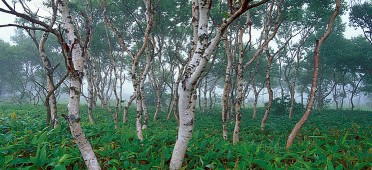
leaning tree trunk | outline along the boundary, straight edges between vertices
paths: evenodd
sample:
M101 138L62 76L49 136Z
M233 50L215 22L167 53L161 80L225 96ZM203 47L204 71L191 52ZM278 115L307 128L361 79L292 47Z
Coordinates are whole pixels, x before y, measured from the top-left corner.
M44 46L46 41L49 34L48 32L44 32L39 44L39 51L42 62L46 71L47 77L47 93L45 101L45 106L46 104L48 112L47 119L47 124L49 125L50 121L51 123L53 128L56 128L59 124L57 113L56 97L55 94L56 87L54 84L53 76L54 68L52 68L51 63L45 52ZM59 81L62 81L66 78L64 78Z
M309 116L313 106L315 98L316 87L317 83L318 72L319 62L319 54L320 48L322 44L327 38L331 32L332 26L335 19L338 14L340 7L340 0L336 0L336 5L335 10L330 19L327 25L327 29L323 36L318 40L316 41L316 45L314 51L314 70L313 74L312 83L310 94L310 98L307 105L306 110L306 111L301 119L296 124L289 136L286 144L286 148L287 148L291 147L296 136L298 132L303 125L305 123Z
M124 107L123 118L123 123L127 123L128 121L128 110L132 103L136 98L136 95L134 94L133 93L130 97L130 98L127 103Z
M276 13L277 13L275 24L275 28L270 38L269 35L269 28L273 21L271 17L273 13L274 1L272 1L271 5L268 12L266 16L265 22L267 22L267 24L265 24L264 29L265 42L267 42L264 47L266 56L268 61L267 60L266 77L266 85L269 95L269 100L267 105L266 108L264 116L262 119L261 124L261 130L264 130L264 127L268 117L273 99L273 92L271 87L270 76L271 66L272 62L272 58L269 51L268 47L268 43L271 41L272 37L276 35L277 32L280 25L278 24L280 19L281 13L281 6L283 2L284 1L279 1L277 5L277 9ZM279 52L282 48L281 48L277 51Z
M68 122L69 127L74 140L78 147L83 157L83 159L88 169L96 170L101 169L93 150L82 129L80 122L79 108L80 102L81 86L82 84L85 58L84 57L83 52L80 46L79 41L75 34L75 30L70 12L68 5L68 0L60 0L58 7L61 13L63 26L67 31L68 44L64 44L64 50L67 54L68 60L68 69L70 72L70 84L69 91L70 95L68 105L68 110L69 114L65 117Z

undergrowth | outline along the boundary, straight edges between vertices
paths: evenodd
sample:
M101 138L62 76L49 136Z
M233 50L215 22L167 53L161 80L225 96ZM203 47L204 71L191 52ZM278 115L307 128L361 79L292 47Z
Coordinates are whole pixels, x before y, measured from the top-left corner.
M220 110L216 109L206 113L196 112L194 133L186 152L184 163L184 169L368 169L372 167L372 140L371 136L372 112L343 110L344 111L333 110L313 111L309 119L297 136L294 145L289 149L284 149L288 134L303 113L296 113L291 121L285 114L278 114L272 113L269 117L268 122L264 131L259 130L260 120L264 111L262 107L258 112L257 119L251 120L252 109L244 109L240 143L236 145L222 139ZM85 166L80 153L72 138L65 120L60 118L61 126L55 129L46 128L45 119L45 110L43 106L0 105L0 169L84 169ZM149 128L144 131L144 142L137 140L135 132L135 110L131 108L128 124L120 124L119 128L115 130L111 115L106 111L97 107L94 111L94 115L97 121L95 125L88 123L85 105L81 110L82 124L85 132L103 169L168 169L171 156L177 133L177 123L173 117L167 121L165 113L161 113L157 121L149 121ZM234 118L232 115L228 125L230 140L234 125ZM68 112L65 105L58 108L60 114ZM153 107L149 109L149 113L154 113Z

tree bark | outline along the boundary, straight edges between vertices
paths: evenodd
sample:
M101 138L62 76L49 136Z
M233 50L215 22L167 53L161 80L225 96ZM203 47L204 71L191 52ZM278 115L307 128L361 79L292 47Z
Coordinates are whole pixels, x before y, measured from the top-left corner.
M124 107L123 118L123 123L127 123L128 119L128 110L132 103L136 98L136 95L134 94L133 93L130 97L130 98L127 103Z
M232 15L229 18L225 19L217 29L214 38L209 40L208 26L209 20L209 14L212 1L210 0L192 0L192 11L199 9L199 16L196 18L193 17L192 22L198 22L197 34L197 38L193 37L193 39L197 39L197 44L194 52L192 53L191 58L187 65L187 67L182 75L181 84L179 88L179 110L180 122L178 132L178 137L173 150L172 157L170 162L169 169L181 169L188 143L192 135L192 131L194 126L195 91L196 85L209 59L219 42L222 35L228 26L230 24L238 17L251 8L252 8L260 5L268 1L261 1L254 4L248 5L249 1L243 1L239 9Z
M266 79L266 87L268 91L269 97L268 103L265 110L264 117L262 119L260 128L262 129L260 130L264 130L265 124L267 120L269 114L273 99L273 92L271 86L270 77L270 73L272 61L272 58L270 54L269 49L266 49L265 51L267 59Z
M249 11L246 12L247 16L246 21L243 27L239 30L238 37L238 45L239 51L237 67L237 76L236 74L237 82L237 94L238 92L236 99L236 112L235 125L233 135L233 144L235 144L239 141L239 137L242 113L241 111L241 107L243 98L243 68L242 68L244 53L243 40L243 36L245 31L249 26L249 38L248 43L252 42L251 41L251 22L250 15Z
M227 32L225 32L224 35L224 42L225 50L227 61L226 69L225 72L225 76L223 92L222 97L222 125L223 139L227 140L228 138L227 123L227 119L229 108L229 100L230 82L230 78L232 63L232 57L230 45L230 41L229 41L227 36Z
M291 147L296 136L298 132L303 125L305 123L309 116L313 106L315 98L316 86L318 74L319 60L319 54L320 48L322 44L327 38L331 32L332 26L335 19L339 12L339 11L341 4L340 0L336 0L336 5L335 10L332 15L327 25L327 27L326 31L322 37L318 40L316 41L316 45L314 51L314 70L313 74L312 83L310 94L310 98L307 105L306 110L306 111L302 117L296 124L289 136L287 141L286 148L287 148Z
M156 120L161 109L161 108L162 102L161 104L162 99L161 99L162 97L160 87L161 89L159 82L158 84L158 80L156 78L154 71L154 67L152 67L150 71L150 77L152 81L153 85L155 91L157 96L156 103L156 110L153 117L154 122Z
M355 95L360 84L364 78L366 76L360 76L360 78L355 85L352 86L352 88L350 100L351 106L351 110L354 110L354 106L355 108L354 104L353 99Z
M141 73L140 81L140 85L139 83L140 88L142 107L142 113L144 117L142 128L142 129L146 129L148 124L148 110L146 100L146 94L144 88L144 83L145 81L150 68L150 65L151 67L153 57L150 51L147 51L147 53L146 64L142 74Z
M60 0L58 7L61 13L62 18L62 22L64 27L67 31L68 44L66 44L68 47L63 48L68 55L68 59L70 75L70 96L68 104L68 108L69 114L65 117L69 124L70 130L75 142L78 146L86 165L88 169L96 170L101 169L93 150L82 129L80 122L79 108L80 102L81 87L83 78L84 65L85 59L78 39L75 34L75 29L72 23L72 19L68 5L68 0Z
M133 53L128 47L120 33L107 17L106 15L107 9L106 10L107 6L106 0L103 3L104 9L103 13L105 22L111 29L114 33L117 38L120 45L122 49L128 53L131 56L132 60L131 76L134 92L136 96L136 112L137 110L136 119L136 129L138 138L141 142L143 140L142 129L142 124L141 122L143 110L142 105L143 105L142 100L143 94L142 96L141 89L141 76L138 72L139 58L143 53L147 47L150 35L151 30L153 25L154 13L153 9L152 2L153 1L149 0L144 1L146 8L145 16L147 25L146 24L146 29L144 33L143 43L139 50L138 50L136 54Z

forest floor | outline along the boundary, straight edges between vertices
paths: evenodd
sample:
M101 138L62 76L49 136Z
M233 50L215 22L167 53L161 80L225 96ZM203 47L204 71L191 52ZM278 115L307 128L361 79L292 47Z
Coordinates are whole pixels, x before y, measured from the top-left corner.
M242 123L241 142L234 146L231 141L234 124L234 119L229 120L228 126L229 132L229 141L222 140L221 110L216 109L207 113L197 112L195 116L195 126L192 138L188 146L184 162L184 169L370 169L372 165L372 112L344 110L333 110L313 111L309 119L296 137L294 144L290 149L285 149L287 137L295 124L300 118L303 113L295 113L293 119L289 120L286 113L271 113L264 131L260 131L260 123L264 110L259 108L257 119L251 119L252 109L244 109ZM85 166L80 153L72 138L65 120L60 119L61 126L55 129L46 128L45 119L45 110L43 106L0 105L0 169L84 169ZM175 119L166 120L166 113L161 113L157 121L149 120L148 129L144 130L144 142L137 140L135 130L135 110L130 110L129 120L127 124L120 123L119 128L115 130L111 115L106 111L99 108L94 110L96 124L87 123L86 106L82 106L81 114L83 128L93 147L103 169L168 169L170 159L177 134L177 123ZM67 112L66 106L62 104L59 108L59 114ZM149 113L151 119L154 110L150 108Z

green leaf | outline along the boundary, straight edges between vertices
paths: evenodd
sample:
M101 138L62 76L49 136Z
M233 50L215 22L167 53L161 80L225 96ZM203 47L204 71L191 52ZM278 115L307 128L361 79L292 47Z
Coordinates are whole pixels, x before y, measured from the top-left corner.
M12 155L7 155L9 156L5 156L5 165L9 164L14 158L14 156Z
M34 136L31 142L31 144L37 145L36 144L38 145L46 141L47 136L47 132L45 130L39 137L38 139L37 136Z
M40 166L42 166L46 164L47 162L46 147L46 145L44 145L41 150L40 152L39 163L40 161Z
M343 137L342 140L341 144L343 145L345 142L349 132L348 130Z
M267 168L268 164L268 162L264 160L257 159L253 161L255 162L253 163L257 163L255 164L259 165L259 167L263 168Z
M59 159L57 164L61 164L65 162L70 156L71 158L71 155L67 154L65 154Z
M56 170L66 170L66 167L61 165L57 165L53 168Z
M108 163L110 165L120 165L120 164L119 160L115 159L111 159Z
M325 169L328 170L334 170L334 167L332 163L328 157L327 159L327 164Z
M341 164L337 166L336 169L337 170L343 170L344 169L342 164Z

